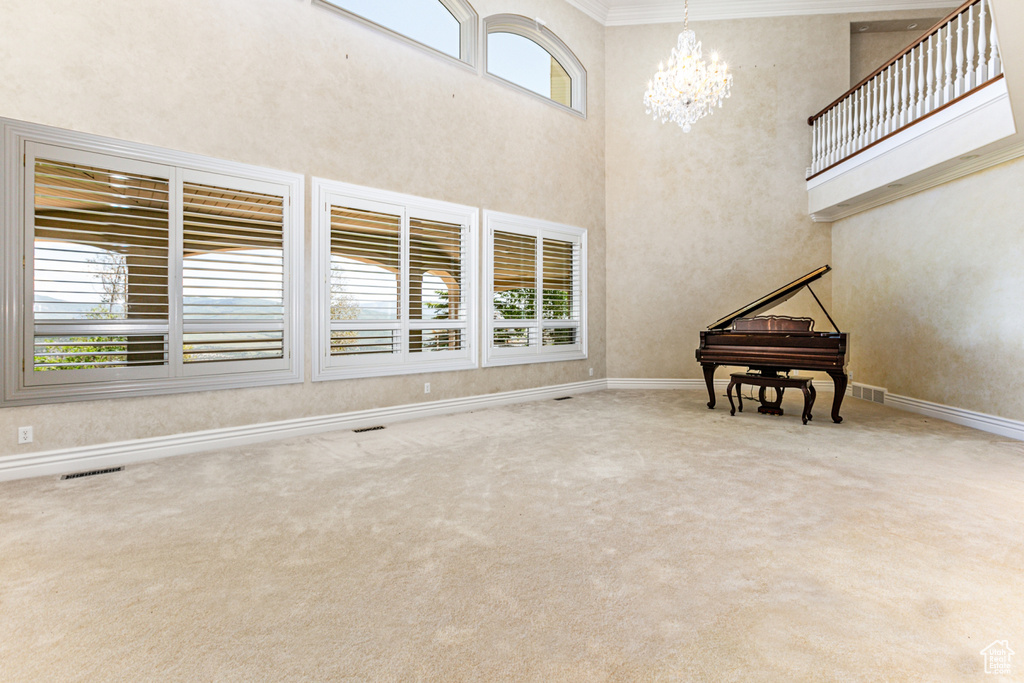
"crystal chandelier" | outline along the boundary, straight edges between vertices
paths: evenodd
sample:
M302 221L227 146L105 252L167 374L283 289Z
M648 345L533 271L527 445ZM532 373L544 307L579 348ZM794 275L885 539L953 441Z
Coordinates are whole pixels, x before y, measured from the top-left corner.
M679 34L677 46L673 49L667 67L660 65L658 71L650 82L644 96L644 102L647 112L663 123L670 121L677 123L685 132L689 132L692 124L701 118L712 113L715 106L721 107L723 99L731 95L732 76L724 63L719 63L717 54L712 53L710 66L703 60L701 43L696 40L695 33L688 29L688 0L684 0L684 31Z

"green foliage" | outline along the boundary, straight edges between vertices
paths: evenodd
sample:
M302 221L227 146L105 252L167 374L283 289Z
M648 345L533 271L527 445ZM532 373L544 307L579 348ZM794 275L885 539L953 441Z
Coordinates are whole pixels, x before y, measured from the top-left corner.
M517 288L494 292L493 302L494 308L502 320L531 320L536 318L536 310L537 298L535 288ZM572 299L570 290L543 289L542 294L542 306L543 320L566 320L571 318Z

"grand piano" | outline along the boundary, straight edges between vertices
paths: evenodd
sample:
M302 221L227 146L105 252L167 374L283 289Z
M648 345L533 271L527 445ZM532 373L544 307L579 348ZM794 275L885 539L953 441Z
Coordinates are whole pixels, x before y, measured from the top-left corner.
M714 373L719 365L746 366L753 372L770 377L795 370L826 371L834 382L835 392L831 415L835 424L842 421L839 412L848 382L846 367L848 336L840 331L809 285L831 270L830 266L825 265L719 320L700 333L700 346L696 351L696 359L702 365L709 396L708 408L715 408ZM760 314L788 300L806 286L836 332L813 331L814 320L810 318L793 318L781 316L764 316Z

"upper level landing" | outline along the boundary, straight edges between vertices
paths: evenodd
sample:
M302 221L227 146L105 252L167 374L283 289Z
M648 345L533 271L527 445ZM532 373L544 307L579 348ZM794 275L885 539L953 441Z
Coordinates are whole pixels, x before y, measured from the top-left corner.
M808 171L809 212L815 221L825 222L837 220L1005 161L1024 155L1024 48L999 43L999 35L1021 35L1024 30L1024 8L1018 0L969 0L925 33L917 41L811 119L813 145L812 164Z

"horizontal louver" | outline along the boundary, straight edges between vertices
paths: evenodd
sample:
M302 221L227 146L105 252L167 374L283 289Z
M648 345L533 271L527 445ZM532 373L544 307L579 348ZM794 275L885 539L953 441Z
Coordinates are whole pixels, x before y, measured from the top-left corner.
M497 327L493 329L492 340L492 345L497 348L511 348L528 347L530 344L530 328L513 328Z
M183 356L185 364L279 358L284 357L284 200L282 196L189 182L183 184Z
M34 164L33 289L33 371L109 369L168 363L168 271L170 183L167 177L37 157Z

